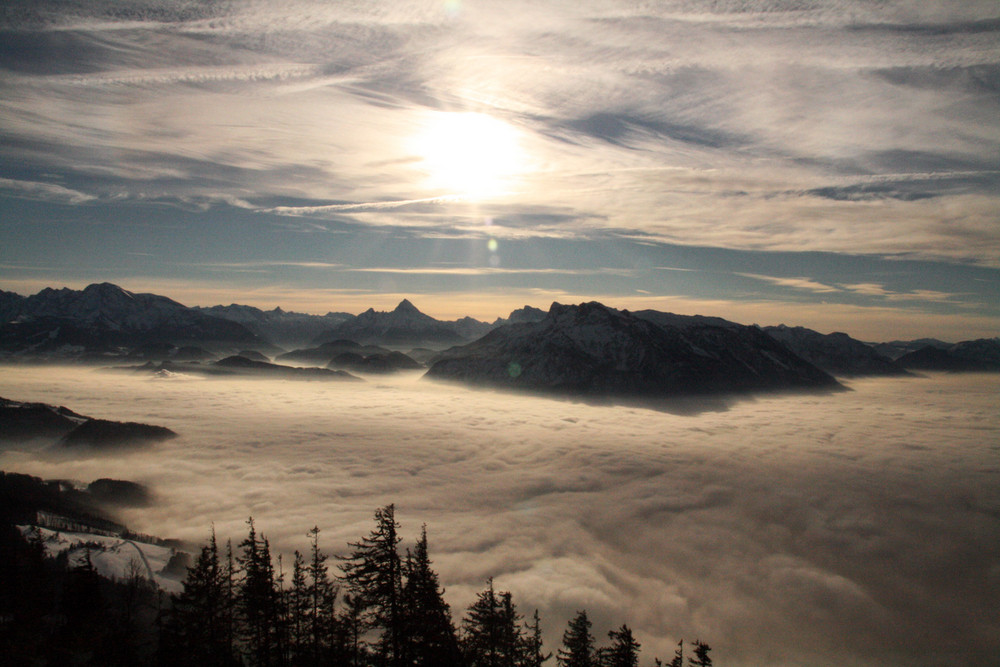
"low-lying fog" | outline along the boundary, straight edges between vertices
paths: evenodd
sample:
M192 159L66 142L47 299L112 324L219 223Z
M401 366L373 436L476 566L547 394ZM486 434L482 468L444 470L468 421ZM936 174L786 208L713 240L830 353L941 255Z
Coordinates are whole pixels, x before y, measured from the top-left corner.
M214 524L220 536L241 540L249 514L278 551L306 550L306 530L318 524L324 549L334 554L370 531L375 507L395 502L406 546L428 525L431 553L457 620L491 575L527 615L539 607L549 651L557 648L568 617L586 607L600 644L611 628L627 622L643 645L641 665L670 656L679 638L707 640L719 665L913 665L988 664L1000 654L1000 375L851 381L852 391L829 395L768 397L690 416L626 407L604 407L433 384L418 377L351 383L131 376L81 369L0 368L0 396L59 404L90 416L167 425L181 436L140 452L58 460L25 449L0 452L0 470L87 481L106 476L145 482L158 494L157 507L126 512L123 519L137 531L203 542Z

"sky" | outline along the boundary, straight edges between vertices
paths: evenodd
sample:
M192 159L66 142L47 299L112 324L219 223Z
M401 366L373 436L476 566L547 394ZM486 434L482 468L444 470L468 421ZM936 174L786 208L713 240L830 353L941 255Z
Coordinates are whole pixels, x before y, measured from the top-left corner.
M431 557L457 621L491 575L528 618L538 607L548 652L557 649L568 620L585 608L601 645L610 630L627 623L642 646L641 666L672 657L677 641L701 639L711 644L716 664L732 667L826 665L861 667L940 667L993 664L1000 649L1000 468L1000 426L995 415L1000 376L989 374L854 380L849 391L826 395L763 396L684 415L623 405L601 406L463 388L407 376L347 383L152 376L69 367L8 367L0 377L2 396L58 404L90 416L165 425L180 434L174 439L135 451L65 451L39 444L0 447L0 469L85 483L107 476L147 484L156 501L152 507L125 511L122 519L136 531L204 543L213 527L221 539L243 540L249 515L288 568L292 552L309 548L308 530L317 525L324 552L339 555L373 528L374 509L394 502L404 548L412 546L426 523Z
M0 288L28 295L41 289L111 281L128 290L161 293L189 305L240 303L318 313L391 308L404 297L434 317L493 319L521 306L599 300L613 307L717 315L745 323L803 325L875 341L932 336L954 341L1000 334L1000 8L995 0L913 1L805 0L521 1L357 1L7 0L0 9Z

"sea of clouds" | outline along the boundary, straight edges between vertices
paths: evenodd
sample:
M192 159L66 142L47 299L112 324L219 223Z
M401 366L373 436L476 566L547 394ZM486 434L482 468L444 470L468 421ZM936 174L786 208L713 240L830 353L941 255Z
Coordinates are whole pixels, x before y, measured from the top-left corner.
M549 651L557 647L567 619L587 608L600 644L609 630L627 622L643 645L641 665L670 656L679 638L706 640L723 665L915 665L988 664L1000 650L1000 420L997 415L1000 375L964 375L851 381L851 391L829 395L770 396L681 413L628 406L600 406L435 384L416 376L351 383L144 376L80 368L2 368L0 396L60 404L89 416L167 425L181 436L136 452L55 454L31 445L0 451L0 469L86 482L105 476L148 483L158 499L155 507L127 511L122 518L136 531L203 542L213 526L223 539L242 540L250 514L277 552L308 549L307 529L318 526L325 551L338 554L371 529L374 508L395 502L406 547L426 522L433 560L457 620L491 575L527 616L539 608Z

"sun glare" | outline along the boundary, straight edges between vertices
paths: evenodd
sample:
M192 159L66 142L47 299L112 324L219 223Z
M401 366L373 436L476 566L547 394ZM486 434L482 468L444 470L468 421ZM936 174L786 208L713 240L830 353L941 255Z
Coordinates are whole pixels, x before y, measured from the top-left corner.
M478 198L502 194L508 190L514 177L523 172L524 160L518 141L518 132L510 125L489 115L469 112L434 112L423 124L420 133L415 137L413 149L421 159L420 168L427 174L426 187L435 190L445 190L449 194Z

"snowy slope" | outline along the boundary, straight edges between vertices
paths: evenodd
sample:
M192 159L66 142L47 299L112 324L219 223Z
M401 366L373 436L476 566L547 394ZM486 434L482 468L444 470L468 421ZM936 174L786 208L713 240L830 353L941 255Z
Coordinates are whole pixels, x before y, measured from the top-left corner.
M575 306L553 305L543 321L502 326L470 345L449 349L431 366L427 377L504 387L601 396L663 396L803 388L839 388L834 378L803 360L755 327L721 327L702 325L686 327L659 326L647 320L594 302Z
M108 578L125 579L133 567L137 567L143 577L154 582L166 592L181 592L183 575L164 571L177 551L169 547L105 535L83 532L70 532L23 525L18 527L28 539L34 529L40 532L48 557L56 557L59 553L67 552L70 566L76 565L83 561L89 547L91 560L98 573Z

